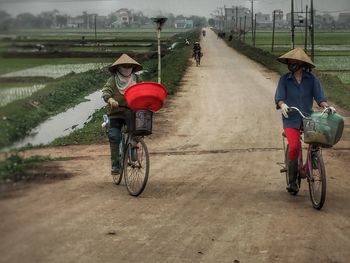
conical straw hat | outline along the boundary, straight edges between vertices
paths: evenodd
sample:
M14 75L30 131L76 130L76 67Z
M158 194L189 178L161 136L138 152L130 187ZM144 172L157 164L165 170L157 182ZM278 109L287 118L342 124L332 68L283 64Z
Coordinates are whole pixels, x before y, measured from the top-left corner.
M109 67L109 71L113 72L112 73L116 71L117 66L125 64L129 64L133 65L133 72L136 72L142 70L142 65L140 64L136 61L130 57L126 54L124 53Z
M309 57L304 51L302 48L296 48L286 53L278 58L276 59L280 62L286 64L289 62L287 61L291 59L293 60L297 60L306 63L309 67L314 68L315 66L313 62Z

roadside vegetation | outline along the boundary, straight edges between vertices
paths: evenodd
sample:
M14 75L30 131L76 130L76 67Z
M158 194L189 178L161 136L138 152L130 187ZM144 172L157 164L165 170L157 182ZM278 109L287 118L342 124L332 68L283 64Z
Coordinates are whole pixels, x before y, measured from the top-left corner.
M28 175L24 175L23 172L28 169L37 167L39 163L55 160L47 156L35 156L28 158L23 158L17 154L13 154L5 160L0 162L0 183L5 182L15 182L20 180L29 179Z
M192 47L184 45L184 41L180 41L174 49L162 58L162 82L167 88L169 96L175 94L176 90L189 63L189 58L192 53ZM107 136L101 127L102 117L106 112L105 108L98 110L92 115L91 119L84 127L73 132L70 135L56 139L50 145L58 146L59 145L82 144L87 144L98 143L107 141ZM142 81L157 81L157 59L151 59L143 63L143 67L148 72L142 76ZM199 38L199 31L185 33L187 34L180 39L186 38L194 40L193 41Z
M326 62L320 66L321 70L318 69L318 65L317 60L321 57L316 57L315 61L316 61L317 68L313 72L320 80L323 87L324 87L327 98L345 109L350 110L350 82L344 81L347 77L340 75L336 72L327 69L334 69L349 70L348 64L340 65L337 67L333 66L334 62L330 63L328 57L328 64L325 65ZM288 45L285 50L278 52L271 53L269 50L259 48L259 44L255 47L234 38L231 41L225 40L227 44L243 54L270 69L277 72L281 75L287 72L287 67L276 60L278 56L289 50ZM338 60L343 57L339 57L336 61L340 61L339 63L344 60L350 62L350 57L344 57L343 60ZM325 56L320 58L325 60ZM349 73L343 73L347 76Z
M96 70L84 73L76 74L71 74L48 84L45 88L33 93L32 96L19 100L14 101L1 108L0 115L0 128L1 132L0 137L0 148L7 146L24 137L30 130L49 117L63 111L68 108L82 101L83 97L94 91L101 86L108 74L105 70Z
M108 30L99 35L99 40L103 39L108 42L96 43L92 37L84 37L84 44L80 43L81 39L88 32L70 31L58 31L57 35L61 35L61 39L54 39L52 33L40 30L24 31L22 36L17 34L16 41L3 39L2 46L12 47L13 44L15 48L22 47L31 49L33 45L42 45L48 48L49 55L42 51L28 52L39 55L32 58L23 58L21 49L17 51L17 57L9 58L5 56L6 50L1 52L0 64L2 65L0 72L0 84L1 96L7 98L0 107L0 149L22 138L33 128L48 118L82 101L85 96L101 88L109 75L106 69L91 70L84 73L73 73L81 71L90 64L100 68L112 63L130 45L139 46L140 50L135 53L131 51L127 53L148 67L148 74L154 74L156 70L156 47L155 43L156 34L153 28L139 31L125 30L111 34ZM171 43L183 41L189 32L175 29L162 31L162 44L163 54L171 53L168 49ZM66 57L55 47L65 47L69 45L80 45L80 48L87 48L86 56L93 56L88 58L76 57ZM98 49L100 44L115 45L117 50L115 54L102 51L97 54L104 52L103 56L95 58L96 52L91 50L91 45ZM146 45L153 48L145 54L141 49ZM40 90L35 90L34 87L44 87ZM151 80L152 76L146 76L145 79ZM171 87L174 83L164 83ZM182 74L180 70L173 74ZM174 62L174 69L179 69ZM178 57L171 54L172 59ZM13 72L17 70L25 70L20 72ZM37 43L36 38L42 39ZM39 68L32 68L35 66L42 66ZM24 91L27 86L28 92ZM12 96L17 98L9 98Z
M36 92L29 97L21 100L17 100L5 106L0 108L0 128L2 132L0 135L0 148L11 144L26 135L30 130L49 117L62 111L80 102L88 94L94 91L101 89L105 82L109 76L109 72L105 69L101 70L93 70L83 73L75 74L73 73L57 79L48 81L45 88ZM167 52L162 58L162 82L167 87L169 95L175 94L178 85L188 65L192 50L191 46L185 46L183 39L187 38L195 41L199 36L199 31L192 31L173 36L171 42L177 42L175 48ZM105 109L103 108L94 113L89 122L81 129L75 131L68 136L56 139L51 145L88 144L94 143L105 142L107 138L105 133L101 128L102 115L105 114ZM14 151L10 157L0 162L0 182L8 180L13 181L24 179L23 171L29 168L34 167L45 161L51 161L50 157L43 157L37 156L26 159L20 157L17 151ZM144 58L138 59L146 70L142 77L142 81L157 81L157 58ZM45 58L40 61L28 59L29 64L40 65L45 64ZM5 82L15 85L11 79L6 79ZM21 81L30 80L35 81L35 78L25 78ZM109 58L111 63L116 58ZM17 65L21 64L11 59Z

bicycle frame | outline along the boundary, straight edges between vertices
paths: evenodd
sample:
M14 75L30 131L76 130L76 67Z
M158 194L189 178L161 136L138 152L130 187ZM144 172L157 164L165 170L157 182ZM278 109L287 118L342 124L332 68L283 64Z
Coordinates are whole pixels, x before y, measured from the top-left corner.
M312 164L311 162L312 158L311 153L312 155L312 149L314 145L310 144L309 144L307 149L306 158L305 162L303 162L303 156L302 141L302 137L300 140L300 150L298 160L298 169L300 178L307 178L312 180L313 178L313 174L309 172L312 170Z
M307 154L306 159L304 164L303 159L303 154L302 149L303 151L302 145L303 141L302 137L302 133L301 132L300 139L300 149L298 159L298 169L300 177L303 178L313 179L313 177L312 173L309 172L312 171L312 165L311 160L312 148L316 146L317 145L309 144L307 150ZM298 112L303 119L307 117L296 107L291 107L291 110L294 110ZM319 149L319 150L321 154L321 149ZM326 111L325 109L324 112Z
M324 164L322 156L322 148L315 144L309 144L307 148L305 163L303 157L303 137L301 131L299 141L299 145L298 166L297 183L300 189L301 180L306 178L309 186L309 192L311 201L315 209L320 210L323 206L325 201L326 195L326 173ZM287 174L286 175L287 184L289 184L288 173L288 154L289 148L288 143L286 146L286 136L283 132L284 164L279 172ZM298 108L293 107L291 108L298 111L302 118L306 118L300 111ZM299 192L297 191L295 192L290 192L290 194L295 195Z
M124 165L124 159L126 154L128 154L128 157L131 158L131 148L126 146L132 141L133 135L127 132L126 131L126 125L123 125L122 130L121 136L122 136L120 144L120 149L121 157L120 155L121 165L121 170L123 173ZM129 149L128 153L126 153L126 149Z
M149 172L149 153L146 145L143 139L145 137L142 135L135 135L128 129L128 125L124 124L121 128L121 139L119 147L120 173L112 173L113 180L116 185L119 185L123 177L129 194L133 196L137 196L141 194L145 188L147 183ZM107 116L103 116L104 120L104 123L102 123L102 127L106 129L109 128L109 120Z
M302 136L300 136L300 146L298 158L298 171L301 179L306 179L304 178L313 179L313 177L312 173L310 174L311 169L312 171L312 165L311 160L312 148L316 145L310 144L308 145L306 155L306 159L304 163L303 156L303 151L302 142L303 144ZM286 150L286 141L285 143L286 138L284 136L283 138L283 152L287 151ZM321 152L321 149L318 150Z

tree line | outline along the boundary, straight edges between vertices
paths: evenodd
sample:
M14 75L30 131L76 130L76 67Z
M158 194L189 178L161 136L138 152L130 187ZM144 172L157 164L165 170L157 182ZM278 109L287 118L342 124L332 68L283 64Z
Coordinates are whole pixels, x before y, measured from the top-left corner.
M6 31L12 29L24 28L25 29L36 28L40 29L55 28L64 28L69 27L69 24L75 19L80 19L83 26L83 28L92 28L96 22L98 28L107 28L112 26L110 25L118 19L115 11L106 16L100 16L97 14L89 14L85 12L78 16L74 17L66 14L62 14L57 10L41 12L40 14L36 15L27 12L18 14L17 16L13 16L5 11L0 9L0 31ZM194 27L201 27L207 25L207 19L204 17L195 16L195 15L190 16L176 15L170 13L165 15L168 19L164 27L173 27L176 20L183 20L185 19L192 20ZM152 23L151 18L146 16L141 12L134 12L130 10L138 26ZM132 26L130 25L125 25L125 27Z

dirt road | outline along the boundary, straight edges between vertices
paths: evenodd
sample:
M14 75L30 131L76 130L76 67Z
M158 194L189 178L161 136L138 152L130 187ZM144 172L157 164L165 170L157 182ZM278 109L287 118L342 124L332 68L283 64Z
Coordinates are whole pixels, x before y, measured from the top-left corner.
M0 200L0 262L209 262L349 262L350 258L350 140L349 113L339 110L347 118L344 139L333 149L324 151L328 180L327 200L322 211L314 211L309 200L307 185L304 181L299 196L290 196L285 190L285 180L275 163L282 160L281 124L280 114L274 110L273 97L278 76L226 46L210 30L202 42L204 56L200 67L190 66L177 96L169 100L166 108L156 115L154 134L147 141L151 155L151 170L149 182L143 194L138 198L129 196L124 185L118 186L113 185L109 173L108 145L77 146L34 150L25 155L49 153L53 156L76 156L71 160L54 162L47 165L48 172L67 177L65 180L54 180L49 183L33 184L3 196Z

